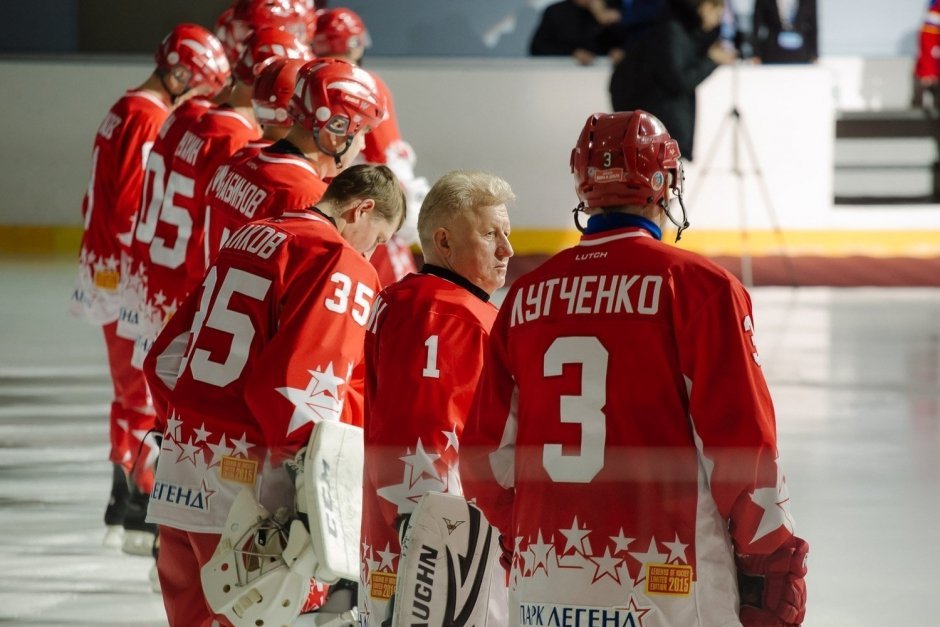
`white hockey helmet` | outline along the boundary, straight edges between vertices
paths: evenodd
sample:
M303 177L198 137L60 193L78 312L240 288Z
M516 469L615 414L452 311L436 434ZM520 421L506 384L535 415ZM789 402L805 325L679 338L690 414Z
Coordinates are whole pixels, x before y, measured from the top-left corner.
M213 611L226 617L236 627L277 627L290 625L299 614L308 594L315 561L309 534L299 520L288 521L286 514L279 512L273 517L257 502L252 492L246 489L241 492L232 505L220 541L212 558L201 570L201 580L205 596Z

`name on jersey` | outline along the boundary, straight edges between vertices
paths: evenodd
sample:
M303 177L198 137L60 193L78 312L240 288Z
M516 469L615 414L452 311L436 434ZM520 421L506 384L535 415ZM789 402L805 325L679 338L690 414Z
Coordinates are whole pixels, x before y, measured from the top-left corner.
M582 276L554 278L530 285L517 291L512 305L511 326L516 326L552 315L626 314L654 315L659 312L663 277L656 275L586 275Z
M210 511L210 498L216 492L208 490L205 484L200 488L191 487L155 481L150 497L151 501L165 503L175 507L206 512Z
M642 610L638 613L629 608L592 607L586 606L574 606L550 604L527 604L519 604L519 625L532 626L571 627L641 627L640 618L650 610Z
M233 208L234 210L250 219L254 217L257 209L267 196L268 192L255 185L236 172L232 172L228 166L222 166L217 171L210 185L210 191L217 199Z
M225 243L223 248L241 250L257 255L265 260L270 258L287 238L287 234L263 224L249 224L236 231Z
M115 129L121 124L122 118L112 112L108 112L98 129L98 134L106 139L111 140Z
M190 131L187 131L181 140L174 154L174 156L179 158L190 165L195 166L199 154L205 141Z

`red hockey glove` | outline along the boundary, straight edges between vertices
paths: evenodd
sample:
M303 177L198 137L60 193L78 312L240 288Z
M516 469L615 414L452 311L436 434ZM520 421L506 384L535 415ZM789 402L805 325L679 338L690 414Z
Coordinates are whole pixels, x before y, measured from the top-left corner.
M736 555L741 606L740 619L745 627L768 627L797 626L802 623L805 613L806 594L805 577L807 570L805 563L809 548L805 541L795 536L770 555Z

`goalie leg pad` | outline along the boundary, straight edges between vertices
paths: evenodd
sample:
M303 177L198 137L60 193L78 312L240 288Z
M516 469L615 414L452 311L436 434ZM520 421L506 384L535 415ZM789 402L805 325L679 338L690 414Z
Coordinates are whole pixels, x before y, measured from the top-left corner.
M364 449L362 428L344 423L323 421L315 426L303 458L303 468L296 481L298 513L306 515L314 552L318 559L313 578L329 584L344 579L358 581L360 560L360 533L361 529Z
M489 524L482 512L459 496L430 492L423 496L410 518L403 542L396 588L392 627L405 627L415 624L484 626L487 620L491 580L496 569L500 577L498 531Z

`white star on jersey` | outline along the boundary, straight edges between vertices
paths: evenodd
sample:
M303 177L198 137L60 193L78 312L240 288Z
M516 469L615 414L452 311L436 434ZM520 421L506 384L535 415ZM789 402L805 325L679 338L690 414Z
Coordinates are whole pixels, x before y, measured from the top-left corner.
M644 553L636 552L629 552L629 555L635 558L641 564L635 584L639 584L645 577L645 569L642 567L647 564L663 564L666 554L659 552L657 542L652 536L648 550Z
M605 576L609 576L619 584L620 580L619 574L617 568L622 559L611 556L610 549L611 548L607 547L603 556L599 557L588 557L588 560L595 565L595 572L593 576L592 584Z
M530 543L528 548L531 552L533 557L532 574L540 567L548 574L548 564L549 554L554 548L554 536L551 537L549 543L544 542L541 529L537 533L537 539L535 543Z
M246 433L243 432L243 435L238 439L232 439L233 451L236 455L240 454L247 458L248 456L248 449L254 447L255 445L246 440Z
M577 517L575 515L572 527L568 529L561 529L560 532L567 538L566 546L561 555L567 554L570 549L574 548L576 553L580 553L583 555L587 555L591 553L590 544L585 538L590 532L590 530L579 528Z
M208 447L212 453L212 457L208 465L210 468L221 463L222 458L226 456L234 450L225 444L226 435L222 434L217 444L212 444L211 442L207 442Z
M447 444L445 446L445 451L450 448L453 448L457 453L459 450L459 442L458 437L456 433L456 424L454 424L451 431L440 431L445 436L447 440Z
M440 454L427 453L419 436L417 443L415 452L400 458L407 465L412 469L410 481L412 486L426 474L440 481L441 477L433 462L440 458Z
M676 533L674 542L662 542L670 551L669 555L666 562L672 564L674 560L680 560L684 563L688 563L686 556L686 550L688 544L680 542L677 534Z
M378 567L379 572L387 568L388 572L391 572L393 568L393 561L399 554L390 550L390 544L388 541L384 550L377 551L377 553L380 558L380 563Z
M295 407L287 431L288 435L308 423L316 424L322 420L333 421L338 421L343 407L343 401L338 389L347 381L343 378L335 376L332 361L324 370L307 370L312 376L305 389L287 387L275 388L278 392L287 398Z
M753 543L783 526L792 533L794 525L793 519L789 509L789 496L785 478L779 465L777 465L777 483L774 487L756 489L750 496L751 500L764 510L758 527L751 541Z
M616 554L627 550L629 546L636 538L625 537L621 526L618 536L610 536L610 539L615 543L614 554Z

